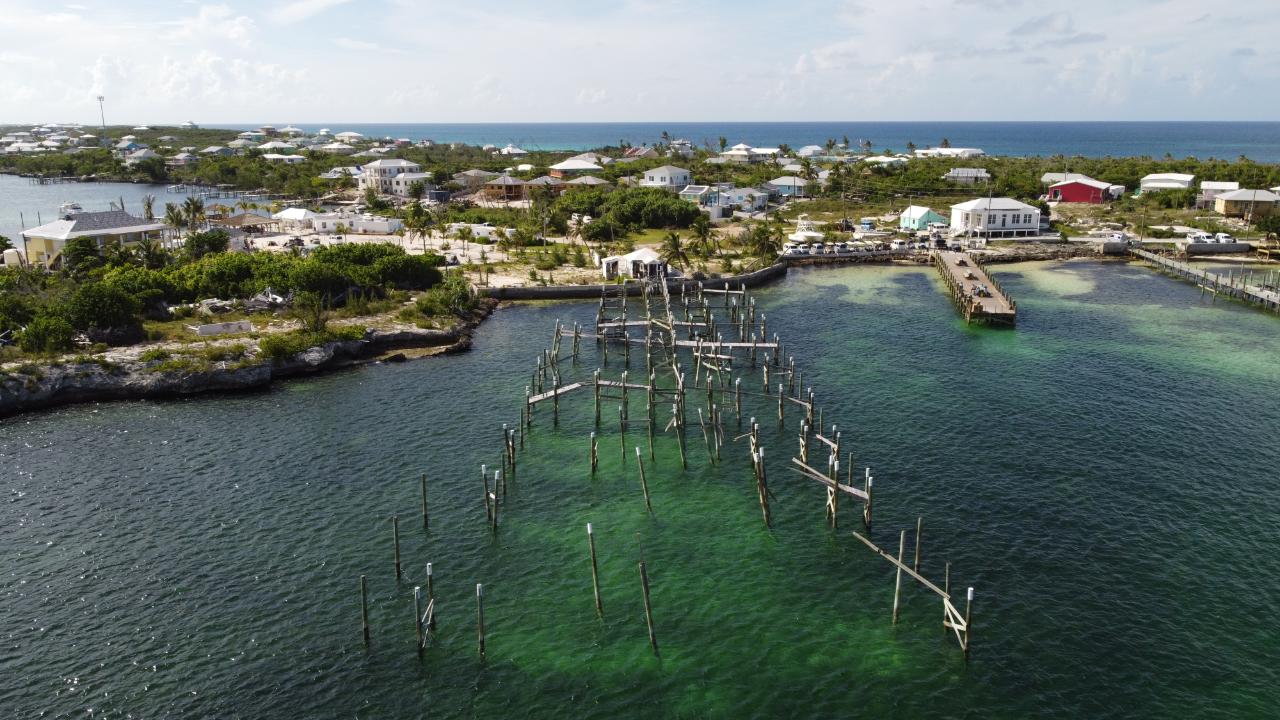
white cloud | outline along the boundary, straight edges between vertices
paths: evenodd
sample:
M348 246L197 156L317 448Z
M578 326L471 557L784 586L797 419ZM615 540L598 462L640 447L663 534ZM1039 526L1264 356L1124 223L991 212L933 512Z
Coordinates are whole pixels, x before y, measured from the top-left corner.
M278 23L293 23L305 20L334 7L345 4L352 0L294 0L278 7L270 13L271 19Z
M387 52L387 50L383 49L377 44L372 42L343 37L339 37L334 40L334 44L345 49L359 51L378 51Z

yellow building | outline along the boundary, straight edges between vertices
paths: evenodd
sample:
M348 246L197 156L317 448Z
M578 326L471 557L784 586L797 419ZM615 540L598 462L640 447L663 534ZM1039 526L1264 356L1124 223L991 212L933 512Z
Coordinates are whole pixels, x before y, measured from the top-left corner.
M1276 194L1266 190L1240 189L1219 194L1214 199L1214 208L1217 213L1227 216L1253 219L1266 216L1274 212L1280 197Z
M25 256L30 264L42 264L52 268L57 264L67 241L74 238L87 237L94 239L99 248L118 243L127 245L135 244L145 238L160 239L166 226L161 222L140 218L119 210L101 212L74 212L65 214L58 220L22 232Z

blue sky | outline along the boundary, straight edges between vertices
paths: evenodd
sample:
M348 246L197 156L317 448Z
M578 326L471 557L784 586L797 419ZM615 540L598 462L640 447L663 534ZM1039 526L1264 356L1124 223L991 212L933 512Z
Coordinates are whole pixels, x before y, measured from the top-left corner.
M1206 119L1273 120L1280 116L1280 52L1273 41L1280 27L1273 0L1236 0L1216 5L1197 0L1086 0L1053 4L1028 0L848 0L843 2L726 0L576 0L439 2L435 0L278 0L202 2L0 0L0 122L97 122L96 94L105 94L109 123L396 122L822 120L1049 120Z

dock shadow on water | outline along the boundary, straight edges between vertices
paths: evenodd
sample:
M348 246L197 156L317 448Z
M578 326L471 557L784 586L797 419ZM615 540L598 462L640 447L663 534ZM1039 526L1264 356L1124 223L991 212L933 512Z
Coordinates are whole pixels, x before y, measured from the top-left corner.
M594 324L596 303L504 308L478 331L473 352L283 385L269 393L164 403L132 402L68 408L6 421L0 428L8 498L0 508L0 549L6 570L0 617L9 618L0 705L18 716L332 717L792 717L878 716L893 717L1267 717L1280 703L1273 663L1278 641L1255 624L1273 613L1279 562L1266 543L1280 500L1274 428L1280 427L1280 338L1274 319L1229 306L1199 306L1196 287L1167 278L1134 281L1125 265L1072 263L1070 286L1050 287L1033 275L1053 266L992 270L1020 304L1017 330L965 329L930 268L849 268L798 273L754 295L849 452L876 476L872 541L895 552L898 533L925 518L921 573L936 581L950 561L952 589L976 586L975 640L966 664L935 594L903 582L897 624L891 623L895 570L850 535L862 529L859 504L843 499L838 531L825 522L823 486L787 469L799 429L795 414L778 430L772 397L749 400L766 452L772 528L764 527L747 443L729 412L721 461L709 461L690 392L685 471L674 433L658 432L649 455L642 391L633 391L625 443L618 438L617 400L603 400L598 468L590 472L589 435L595 428L590 387L560 398L558 425L545 404L537 409L492 532L482 500L480 465L502 467L502 423L516 428L531 372L555 325ZM430 561L438 625L420 659L415 647L413 588L424 587ZM659 657L650 648L637 562L645 561ZM603 615L594 602L586 523L593 525ZM362 643L358 576L368 578L370 644ZM476 583L484 584L485 656L477 654ZM595 341L584 340L582 353L575 379L600 365ZM403 577L396 581L390 516L398 515ZM431 530L420 524L420 474L427 474ZM652 512L646 510L634 448L641 448ZM632 382L644 383L643 357L632 350ZM614 346L607 367L615 378L623 360Z

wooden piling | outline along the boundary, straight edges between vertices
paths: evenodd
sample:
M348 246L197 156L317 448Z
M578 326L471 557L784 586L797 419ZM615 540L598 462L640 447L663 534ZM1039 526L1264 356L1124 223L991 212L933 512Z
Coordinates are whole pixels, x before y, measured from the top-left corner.
M430 605L434 606L435 596L434 592L433 563L427 563L426 567L427 585L428 601ZM433 631L436 629L435 612L433 612L428 619L428 628Z
M974 596L974 589L968 586L966 600L964 642L963 652L966 659L968 659L971 640L972 618L972 603Z
M598 464L598 451L597 436L595 432L590 432L590 442L589 459L591 474L594 476L596 472Z
M598 569L596 549L594 541L593 528L591 523L587 523L586 527L587 532L591 565L593 588L596 612L599 617L603 617L603 611L598 576Z
M634 449L639 470L639 477L645 502L646 510L652 514L652 511L644 466L639 446Z
M415 623L417 652L421 656L424 645L422 616L421 603L421 586L414 586L414 613Z
M476 584L477 618L478 644L479 655L483 658L486 654L486 635L484 615L483 594L483 584Z
M426 485L426 475L424 472L420 477L421 503L421 507L423 526L424 530L429 530L429 520Z
M655 655L658 655L658 644L656 638L655 630L650 598L650 589L646 566L645 562L642 559L639 563L639 570L642 586L645 615L648 631L649 642Z
M899 565L896 569L896 575L892 617L892 623L897 624L899 617L899 600L902 574L901 565L903 557L905 542L905 530L900 530L900 544L898 556Z
M361 574L360 579L361 612L363 640L366 647L370 642L370 631L368 617L367 586L366 576Z
M392 517L393 533L394 551L395 573L397 581L401 580L402 572L398 526L398 516L394 515Z
M913 570L918 573L920 564L921 548L922 517L918 517L917 521L915 542L914 549L914 557Z
M492 510L490 504L490 496L487 466L483 463L481 467L483 488L483 498L486 515L486 522L492 522Z

